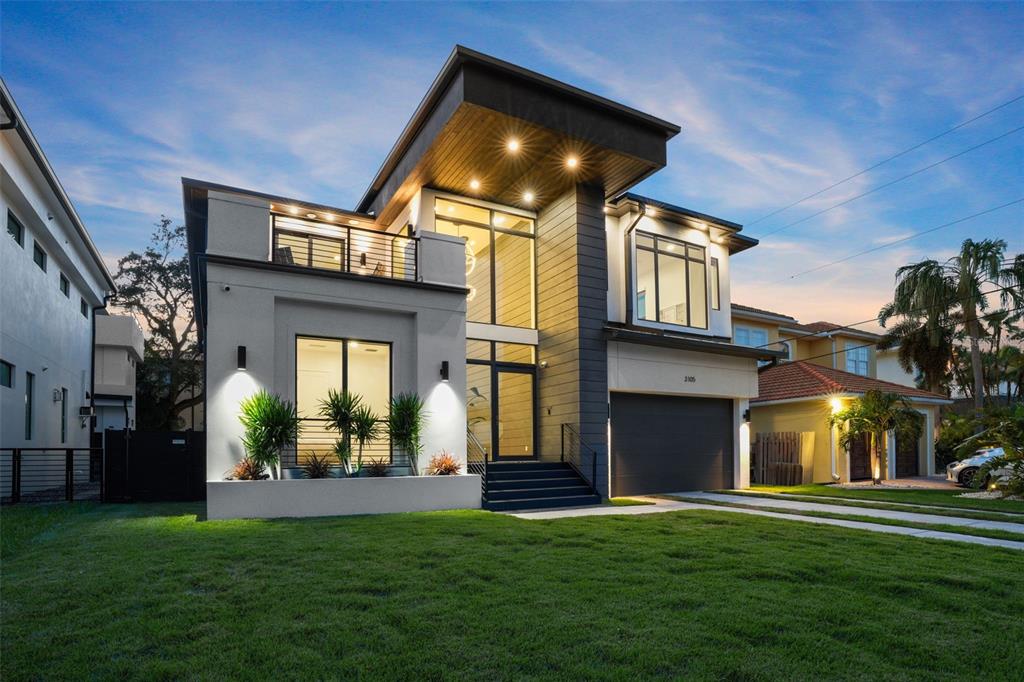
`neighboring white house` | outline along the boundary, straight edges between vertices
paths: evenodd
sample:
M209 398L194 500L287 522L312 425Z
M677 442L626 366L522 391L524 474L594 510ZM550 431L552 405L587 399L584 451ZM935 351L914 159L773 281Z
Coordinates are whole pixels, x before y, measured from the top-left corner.
M136 368L143 356L144 339L142 330L135 318L130 316L98 315L96 319L95 356L95 385L94 400L97 432L102 432L108 429L131 429L135 427Z
M114 282L99 253L4 83L0 80L0 220L3 224L0 240L0 442L0 447L84 448L90 445L89 419L79 416L80 408L90 406L93 325L96 311L103 309L105 296L115 291Z
M739 486L748 484L747 407L758 391L757 361L783 358L783 352L732 343L729 273L732 255L757 245L734 223L627 191L666 164L666 143L680 127L492 57L457 46L354 211L192 179L182 179L194 293L206 361L208 513L216 516L299 514L304 494L322 496L308 505L318 513L341 513L324 482L289 481L262 486L220 481L243 454L238 416L240 399L263 387L296 402L305 429L286 465L294 467L314 452L330 455L334 438L318 418L319 403L331 389L357 392L381 415L390 397L413 390L425 400L428 414L423 453L413 462L422 473L430 456L445 449L484 477L483 503L493 509L587 504L611 495ZM409 470L384 438L371 444L373 455L388 459L398 474Z
M908 372L900 365L898 357L899 353L899 346L884 350L876 349L876 378L909 387L913 388L917 387L915 372Z

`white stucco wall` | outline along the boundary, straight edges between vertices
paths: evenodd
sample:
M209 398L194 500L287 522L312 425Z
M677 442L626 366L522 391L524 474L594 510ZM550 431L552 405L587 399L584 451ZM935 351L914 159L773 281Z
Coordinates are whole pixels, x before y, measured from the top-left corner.
M88 447L90 431L77 416L79 407L87 404L91 351L91 308L100 305L107 287L101 270L34 162L11 130L0 134L0 311L0 359L14 365L14 387L0 387L0 447L52 447L60 445L62 403L53 401L53 390L68 389L68 426L66 447ZM25 401L26 371L35 374L34 418L31 441L25 439ZM8 209L14 213L26 230L21 247L7 233ZM44 273L33 261L33 243L37 241L47 254L47 269ZM59 287L61 272L70 280L69 297L64 297ZM79 309L82 297L90 308L89 317L83 317Z
M916 387L916 383L914 373L905 371L900 365L898 359L898 348L885 351L880 350L876 352L876 378L887 381L910 387Z
M218 480L244 455L240 440L242 430L237 418L239 401L262 387L294 401L295 387L295 335L349 338L392 343L392 394L415 390L425 402L428 415L420 464L422 470L432 454L444 448L465 462L465 293L441 290L280 272L210 263L208 267L207 387L207 471L209 480ZM236 351L239 344L247 347L247 370L237 370ZM440 380L440 363L449 360L451 378L446 384ZM461 254L461 244L451 245Z
M613 341L608 343L609 390L700 397L747 399L756 397L758 392L756 362L752 359Z

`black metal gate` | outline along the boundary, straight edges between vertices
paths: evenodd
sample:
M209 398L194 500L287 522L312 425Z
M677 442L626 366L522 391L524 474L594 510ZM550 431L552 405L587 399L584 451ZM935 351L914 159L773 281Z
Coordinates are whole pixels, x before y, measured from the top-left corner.
M170 431L156 432L107 430L105 434L104 501L114 502L171 501L189 501L204 500L206 492L205 449L205 433L192 431Z
M94 448L0 448L0 502L7 504L30 502L42 502L100 500L102 496L102 449Z

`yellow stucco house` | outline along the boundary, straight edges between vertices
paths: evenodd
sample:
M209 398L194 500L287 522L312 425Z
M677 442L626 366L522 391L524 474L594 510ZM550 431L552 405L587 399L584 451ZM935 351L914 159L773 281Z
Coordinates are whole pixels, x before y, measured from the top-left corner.
M887 466L880 476L888 479L935 474L934 442L939 422L939 406L953 402L944 396L903 384L879 379L876 345L880 337L869 332L847 329L824 320L803 325L791 316L741 305L732 304L733 340L739 344L785 350L789 359L759 369L759 397L750 401L751 440L755 442L771 433L794 432L805 434L801 439L802 482L846 482L871 478L870 459L866 443L858 442L847 450L839 445L838 435L828 424L830 414L845 408L850 401L873 389L903 395L921 415L923 428L917 442L902 442L891 433L886 444Z

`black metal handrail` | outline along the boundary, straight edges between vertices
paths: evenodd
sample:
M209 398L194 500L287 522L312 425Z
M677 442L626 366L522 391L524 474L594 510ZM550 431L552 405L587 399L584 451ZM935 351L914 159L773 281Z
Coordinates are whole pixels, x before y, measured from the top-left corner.
M419 239L415 237L355 227L319 225L325 232L306 231L306 224L296 220L275 216L270 258L274 263L376 277L414 281L417 277Z
M488 461L489 458L487 450L480 442L467 425L467 473L477 474L481 476L481 483L482 493L486 492Z
M582 478L588 482L595 492L597 491L597 471L598 455L597 450L585 442L576 427L569 423L562 423L561 428L561 450L560 461L570 464ZM584 462L587 452L590 456L589 468ZM589 469L589 477L584 471Z
M52 501L61 497L68 501L74 501L76 490L76 472L85 474L86 482L79 487L90 488L87 484L91 478L94 457L102 458L103 448L30 447L26 448L0 448L0 498L5 503L19 503L25 497L37 501ZM98 497L100 492L97 486L91 486L97 488L90 497ZM87 458L83 464L81 457Z

